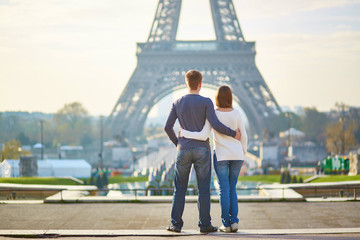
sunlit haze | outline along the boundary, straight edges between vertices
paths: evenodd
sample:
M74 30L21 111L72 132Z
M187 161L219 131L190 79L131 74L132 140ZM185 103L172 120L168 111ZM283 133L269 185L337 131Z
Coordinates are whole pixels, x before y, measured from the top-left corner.
M50 113L55 112L65 104L76 101L81 102L91 115L106 115L110 113L136 66L136 42L146 42L155 12L158 0L107 1L93 0L58 0L54 1L42 0L33 1L17 0L0 0L0 111L38 111ZM337 101L356 106L360 106L360 14L360 0L234 0L241 27L246 40L256 42L256 64L280 106L314 106L323 111L330 110ZM210 11L209 0L183 0L177 40L206 40L215 38Z

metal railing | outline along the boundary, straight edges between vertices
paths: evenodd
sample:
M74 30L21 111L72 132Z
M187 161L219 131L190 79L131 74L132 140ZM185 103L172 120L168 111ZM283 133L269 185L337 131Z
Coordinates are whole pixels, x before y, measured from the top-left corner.
M1 188L0 191L0 196L7 197L8 200L15 199L19 196L18 193L25 192L55 192L60 193L60 199L63 200L63 191L89 192L98 194L101 193L108 193L109 191L130 192L135 198L137 201L139 196L160 196L169 196L173 195L174 188L145 188L123 189L110 189L106 188L100 189L55 189L40 189L42 188L34 189ZM296 187L292 188L284 187L258 187L240 188L236 188L236 191L250 191L273 190L281 190L281 199L285 199L285 190L293 190L297 192L304 197L316 197L320 198L335 197L344 197L353 198L354 201L360 198L360 187L353 187L349 186L339 187L322 187L314 186L312 187ZM186 195L197 195L199 189L195 188L188 188ZM210 192L211 195L217 195L212 193L216 192L217 193L220 189L212 188L211 187ZM143 195L139 195L140 191L144 193ZM250 195L242 195L245 196L252 196Z

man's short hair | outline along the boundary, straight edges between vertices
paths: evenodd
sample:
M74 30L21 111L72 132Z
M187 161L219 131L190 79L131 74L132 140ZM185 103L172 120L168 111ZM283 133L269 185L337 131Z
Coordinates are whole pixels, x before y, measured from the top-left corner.
M202 75L199 71L195 70L191 70L186 73L185 77L188 85L191 90L195 90L199 87L198 86L202 81Z
M220 107L221 108L232 108L232 92L230 87L225 85L219 87L216 94L215 99L216 106Z

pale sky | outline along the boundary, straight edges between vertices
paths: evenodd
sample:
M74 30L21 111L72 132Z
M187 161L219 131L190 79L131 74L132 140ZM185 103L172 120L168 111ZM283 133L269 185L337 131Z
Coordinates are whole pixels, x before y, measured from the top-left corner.
M65 104L76 101L81 102L92 115L106 115L110 113L136 66L136 42L143 42L147 39L158 1L154 0L32 0L0 0L0 111L40 111L50 113L55 112ZM246 41L256 41L256 63L266 82L280 105L293 106L314 106L323 111L330 110L337 101L360 107L360 0L233 0ZM208 0L183 0L183 4L177 38L181 40L207 40L215 38Z

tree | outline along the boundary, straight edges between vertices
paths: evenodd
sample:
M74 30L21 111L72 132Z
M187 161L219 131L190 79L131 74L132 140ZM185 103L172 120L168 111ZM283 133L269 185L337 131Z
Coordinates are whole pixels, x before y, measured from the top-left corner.
M12 114L10 115L2 117L1 115L1 133L0 135L3 141L6 142L12 139L16 138L16 136L19 132L19 129L22 129L21 125L21 121L20 117L16 114Z
M88 111L83 107L81 103L77 102L72 102L74 103L65 104L64 107L57 111L57 112L54 116L54 120L57 121L68 122L72 129L75 129L76 125L80 122L85 118L88 117Z
M296 114L292 112L285 112L277 115L271 116L269 120L269 126L267 134L270 136L278 136L280 131L281 132L289 129L289 127L299 129L303 128L302 127L302 122L299 116Z
M17 140L14 139L9 141L8 142L5 146L3 151L1 153L3 159L19 159L20 157L20 153L19 149L21 148L21 143Z
M23 145L28 145L30 144L30 140L28 136L23 133L25 132L21 132L17 135L16 139Z
M325 127L328 121L328 116L324 113L319 112L315 107L310 107L308 108L304 108L304 116L302 117L303 127L302 131L303 130L309 140L310 140L321 143L325 143Z
M354 131L354 135L356 140L356 143L359 144L360 142L360 112L360 108L352 107L350 107L348 112L349 116L349 121L356 124L357 126L357 130Z
M291 183L292 182L293 183L297 183L297 179L296 176L293 176Z
M326 146L329 152L333 153L334 154L344 154L350 150L356 145L356 141L354 133L358 128L358 126L354 123L349 123L344 126L345 123L341 122L335 122L337 123L330 124L326 126Z
M84 133L86 134L83 134L80 142L82 146L86 146L90 145L93 141L93 140L92 136L88 133Z
M4 114L0 112L0 133L6 133L5 132L5 119ZM1 134L0 137L0 141L5 139L2 138L4 137L3 134Z
M356 144L355 132L360 128L357 121L349 117L349 106L342 103L336 103L336 109L331 113L334 117L335 121L334 121L326 126L326 146L329 152L333 154L344 154L348 151L352 149Z
M90 144L92 141L92 134L93 136L92 126L88 114L87 110L78 102L66 104L65 103L64 107L57 111L53 118L55 126L56 135L53 140L58 143L77 145L82 144Z

